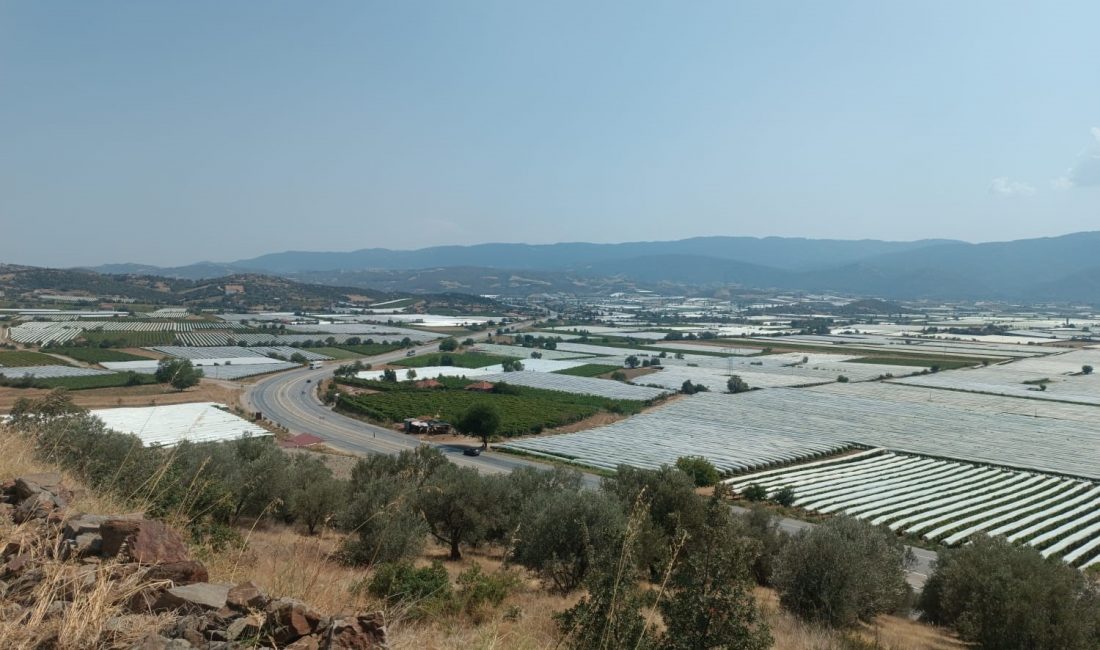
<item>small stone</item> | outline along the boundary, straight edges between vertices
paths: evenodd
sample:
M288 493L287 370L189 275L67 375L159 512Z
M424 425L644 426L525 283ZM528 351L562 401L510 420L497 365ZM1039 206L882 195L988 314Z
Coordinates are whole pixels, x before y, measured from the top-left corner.
M268 603L267 610L269 617L268 622L275 640L280 643L289 643L312 633L321 619L321 615L306 604L298 600L289 598L281 598Z
M93 533L98 533L102 523L108 519L108 516L89 514L80 514L71 517L66 520L63 527L63 534L66 539L76 539L80 534Z
M54 499L50 494L43 492L38 492L23 500L16 506L11 519L16 523L25 523L37 519L44 519L54 511L58 506Z
M233 642L244 639L254 638L258 636L263 623L263 619L254 615L239 618L230 623L226 630L226 640Z
M76 535L73 541L72 551L76 556L81 557L99 554L102 544L102 537L97 533L87 532Z
M62 616L71 604L65 601L52 601L47 607L45 613L45 618L53 618Z
M5 563L0 571L0 577L8 578L20 575L32 562L32 558L30 554L25 553L21 553L12 557Z
M14 492L18 499L24 500L39 492L47 492L54 495L62 495L68 491L61 484L61 474L54 472L30 474L16 478L13 487Z
M131 650L192 650L195 646L183 639L170 639L163 636L154 634L147 637L145 639L131 647Z
M45 577L45 571L40 567L35 566L30 568L25 569L14 579L10 581L6 597L12 600L21 601L27 601L27 604L33 602L33 596L36 589Z
M386 647L386 630L383 615L379 612L371 614L363 614L353 617L347 617L334 619L328 632L326 648L346 650L371 650Z
M194 611L216 610L225 606L229 585L209 583L196 583L171 588L162 593L152 608L157 611L175 610Z
M294 642L284 647L284 650L318 650L320 645L316 637L312 636L307 636L301 638Z
M100 525L100 534L102 538L101 554L105 557L116 557L125 547L128 558L137 563L148 565L182 562L190 559L185 543L178 533L163 523L155 520L113 518L107 520Z
M207 582L209 578L208 571L202 563L192 560L154 565L148 569L145 575L146 580L167 580L179 585Z
M258 609L262 609L268 604L268 598L256 584L250 581L239 583L230 590L227 597L227 602L229 606L241 610Z

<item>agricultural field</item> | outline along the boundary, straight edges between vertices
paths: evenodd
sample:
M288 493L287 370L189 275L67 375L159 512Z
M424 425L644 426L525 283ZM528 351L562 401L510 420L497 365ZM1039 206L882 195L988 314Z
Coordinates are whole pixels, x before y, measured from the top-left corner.
M438 352L403 358L390 363L405 367L418 368L432 366L452 366L464 368L480 368L499 364L516 358L477 352L464 352L442 353ZM445 358L449 358L452 363L445 363Z
M94 363L124 361L136 361L145 360L149 358L113 349L94 347L81 347L72 346L51 348L50 350L67 357L88 363Z
M224 365L202 366L204 377L212 379L231 380L242 379L302 367L298 364L290 362L278 362L269 364L240 364Z
M1085 373L1084 368L1100 367L1100 350L1083 349L1042 357L1020 360L1008 363L897 380L908 385L958 391L1010 396L1015 397L1100 405L1100 374Z
M226 323L196 320L178 321L166 320L144 321L122 318L108 320L70 320L25 322L13 327L8 332L14 342L40 344L60 344L81 338L95 345L107 340L112 347L139 347L173 342L181 334L211 329L223 329L235 327ZM69 319L73 316L62 316Z
M332 359L332 358L309 349L302 349L285 346L255 346L251 347L237 346L222 346L200 347L178 346L159 346L148 349L169 356L188 359L193 361L216 360L230 360L234 363L254 363L253 359L279 357L285 360L296 354L300 354L308 361Z
M9 368L18 367L45 366L57 366L64 365L64 362L52 356L38 352L28 351L18 351L0 350L0 367L5 367Z
M79 336L91 346L99 346L120 348L135 347L149 347L159 345L170 345L176 341L178 334L171 331L86 331Z
M744 340L743 345L773 345L777 347L804 345L821 347L828 346L835 352L855 354L858 350L889 355L901 354L908 355L923 355L964 359L971 358L979 362L984 359L1026 358L1050 353L1051 349L1036 345L983 343L976 341L952 340L918 337L906 337L895 335L863 334L798 335L759 338Z
M482 403L491 405L501 416L500 436L507 437L538 433L546 429L576 422L603 411L618 413L637 413L644 404L640 401L607 399L598 397L508 385L505 393L484 393L449 387L444 389L417 389L408 384L392 385L391 389L379 393L341 397L338 404L340 410L364 416L372 420L390 423L399 422L408 417L430 416L453 422L459 419L471 406ZM450 381L447 386L456 386L467 383ZM375 386L384 382L369 382Z
M666 464L673 465L680 456L703 455L722 471L740 471L831 454L850 447L851 443L810 432L775 433L767 430L737 430L735 423L738 418L737 402L745 395L733 396L704 393L680 399L647 412L603 427L580 432L514 441L507 444L506 448L572 460L584 465L612 470L621 464L654 469Z
M849 362L854 363L901 366L913 366L921 368L930 368L934 366L941 370L975 367L975 360L928 357L882 356L869 356L850 359Z
M338 347L326 347L315 347L309 349L317 353L325 355L333 359L340 360L352 360L361 358L365 355Z
M587 363L582 365L560 370L554 371L557 374L585 377L595 377L621 370L622 366L593 363Z
M172 446L185 440L193 442L209 442L240 439L245 436L269 436L271 432L229 412L221 405L209 402L170 405L93 410L92 414L102 419L109 429L138 436L146 446L159 445Z
M330 336L355 336L363 339L370 338L377 342L400 342L406 338L417 343L435 340L443 337L443 335L422 330L384 325L362 323L341 323L306 325L293 325L286 327L289 332L309 335L313 339L327 340Z
M671 392L663 389L639 386L607 379L601 379L553 373L535 372L518 372L487 374L478 378L482 380L492 382L504 382L513 385L584 395L595 396L610 399L619 399L645 401L656 400Z
M588 431L517 443L532 450L569 456L598 467L612 467L622 462L649 468L674 461L681 455L702 455L724 470L747 470L781 462L793 462L819 453L851 446L881 447L893 450L1096 479L1100 479L1100 431L1097 427L1097 407L911 387L879 382L839 384L835 383L804 389L770 389L732 395L713 392L689 396L627 420Z
M479 343L474 346L477 351L509 357L522 358L530 358L533 352L538 352L542 359L553 360L566 360L584 358L591 355L561 350L538 349L512 345Z
M32 378L36 380L65 377L88 377L112 374L108 371L60 365L43 365L39 366L5 367L0 367L0 375L7 379Z
M770 496L785 488L794 492L794 505L812 512L849 515L933 542L959 546L977 534L1004 535L1011 541L1036 547L1045 556L1055 556L1081 568L1100 563L1100 484L1092 481L875 450L840 458L734 477L726 482L738 493L753 485L764 488Z
M349 345L345 344L334 346L337 348L346 352L361 356L374 356L402 349L402 345L398 343L362 343L355 345Z
M80 390L156 384L155 378L152 374L133 372L113 372L107 374L55 377L36 379L33 383L33 387L48 388L64 388L68 390Z

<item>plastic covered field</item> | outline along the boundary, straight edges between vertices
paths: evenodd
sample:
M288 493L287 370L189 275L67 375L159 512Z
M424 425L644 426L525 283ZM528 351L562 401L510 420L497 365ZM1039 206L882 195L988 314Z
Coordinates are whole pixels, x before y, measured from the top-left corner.
M879 451L741 476L725 481L738 493L755 484L765 488L770 495L786 487L794 491L795 505L816 512L846 514L929 540L951 545L962 544L976 534L1005 535L1010 540L1034 546L1045 556L1058 556L1071 564L1084 566L1100 559L1100 486L1096 482L932 458Z
M233 414L210 402L144 407L93 410L92 414L100 418L111 429L137 436L145 445L173 445L185 440L196 442L206 442L232 440L247 436L267 436L271 434L263 428Z

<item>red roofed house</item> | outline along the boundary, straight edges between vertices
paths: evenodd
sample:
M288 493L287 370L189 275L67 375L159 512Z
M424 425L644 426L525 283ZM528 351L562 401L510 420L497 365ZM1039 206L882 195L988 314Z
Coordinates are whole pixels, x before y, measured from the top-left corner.
M415 387L421 389L433 389L442 388L443 384L435 379L424 379L415 383Z

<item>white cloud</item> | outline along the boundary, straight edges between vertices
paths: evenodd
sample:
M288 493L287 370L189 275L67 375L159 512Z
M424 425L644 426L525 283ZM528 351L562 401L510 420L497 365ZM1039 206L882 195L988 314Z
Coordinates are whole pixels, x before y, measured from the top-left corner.
M1031 184L1025 182L1012 180L1005 177L993 178L988 189L992 192L1004 196L1028 196L1034 194L1036 190Z
M1096 142L1092 143L1081 152L1073 165L1067 171L1065 175L1052 181L1052 186L1057 189L1064 190L1076 187L1095 187L1100 186L1100 127L1091 127L1090 132Z

